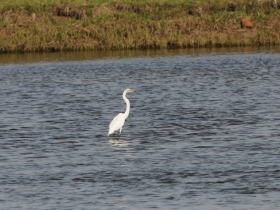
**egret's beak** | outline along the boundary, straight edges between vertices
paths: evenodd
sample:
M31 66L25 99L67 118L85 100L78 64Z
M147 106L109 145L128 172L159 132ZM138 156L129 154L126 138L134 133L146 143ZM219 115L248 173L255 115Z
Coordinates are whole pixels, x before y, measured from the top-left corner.
M134 92L136 91L132 89L131 88L129 92Z

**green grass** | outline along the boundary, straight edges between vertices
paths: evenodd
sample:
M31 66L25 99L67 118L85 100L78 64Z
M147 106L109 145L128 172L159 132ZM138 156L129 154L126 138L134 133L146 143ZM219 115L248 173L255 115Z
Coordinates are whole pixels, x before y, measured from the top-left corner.
M235 11L229 11L229 0L144 0L140 1L132 0L113 0L109 1L99 0L1 0L0 5L0 52L22 52L90 50L125 49L144 49L202 47L219 47L265 45L280 45L280 9L273 8L270 0L255 1L245 0L234 0ZM75 16L57 16L55 11L57 6L69 6L76 11ZM240 19L244 17L252 21L255 27L251 30L240 27Z

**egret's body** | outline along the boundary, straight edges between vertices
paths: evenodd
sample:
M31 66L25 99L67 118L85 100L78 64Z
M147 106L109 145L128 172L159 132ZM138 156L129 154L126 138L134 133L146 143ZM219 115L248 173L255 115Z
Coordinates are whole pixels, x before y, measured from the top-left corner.
M125 121L129 114L130 110L130 103L128 99L126 98L126 94L130 92L135 92L134 90L130 89L126 89L123 93L123 98L126 103L126 109L125 113L119 113L111 122L109 126L108 136L114 132L115 131L119 130L120 132L121 133L123 125L124 125Z

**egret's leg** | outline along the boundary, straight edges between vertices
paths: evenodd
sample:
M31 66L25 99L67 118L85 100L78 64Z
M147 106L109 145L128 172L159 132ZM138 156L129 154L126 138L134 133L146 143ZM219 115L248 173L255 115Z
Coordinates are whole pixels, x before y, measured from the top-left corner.
M122 127L120 129L119 139L121 135Z

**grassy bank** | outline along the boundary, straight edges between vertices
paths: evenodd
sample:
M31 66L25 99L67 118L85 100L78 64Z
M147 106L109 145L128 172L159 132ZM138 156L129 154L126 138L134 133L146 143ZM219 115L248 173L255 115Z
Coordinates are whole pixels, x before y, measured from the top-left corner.
M113 1L97 0L13 0L1 0L0 5L0 52L27 52L77 50L133 49L160 48L212 47L235 46L280 45L280 6L274 7L271 0L237 0L233 1L223 0L144 0L140 1L132 0L117 0ZM245 18L253 22L253 29L241 28L240 23L241 18Z

